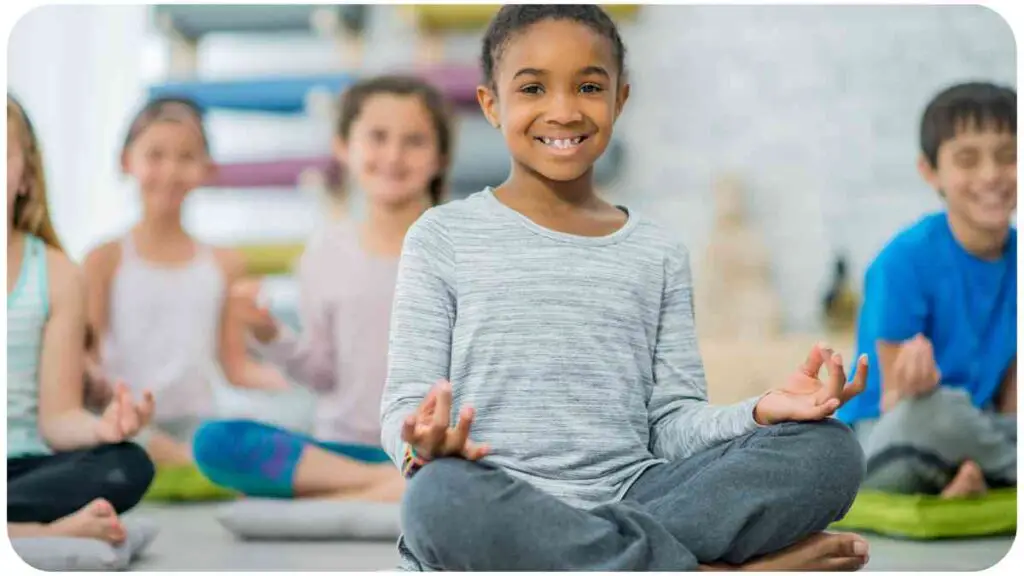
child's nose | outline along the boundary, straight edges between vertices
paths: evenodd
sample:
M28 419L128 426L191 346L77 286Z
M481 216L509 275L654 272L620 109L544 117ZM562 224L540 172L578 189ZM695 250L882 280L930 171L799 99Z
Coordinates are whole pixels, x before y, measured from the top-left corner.
M548 110L547 118L549 121L561 124L569 124L582 120L582 114L576 98L572 95L566 94L557 94L552 98L550 107Z

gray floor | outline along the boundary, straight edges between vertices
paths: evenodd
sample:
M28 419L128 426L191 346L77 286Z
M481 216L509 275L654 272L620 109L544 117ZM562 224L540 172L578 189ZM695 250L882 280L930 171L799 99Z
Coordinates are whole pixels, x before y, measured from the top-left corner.
M214 520L212 505L164 507L146 506L130 513L151 519L161 525L161 532L146 555L132 568L143 571L306 571L392 570L396 565L397 557L394 543L346 543L340 542L318 543L254 543L237 541ZM920 543L869 537L872 547L872 558L867 569L881 571L979 571L995 565L1009 550L1013 538L984 539Z

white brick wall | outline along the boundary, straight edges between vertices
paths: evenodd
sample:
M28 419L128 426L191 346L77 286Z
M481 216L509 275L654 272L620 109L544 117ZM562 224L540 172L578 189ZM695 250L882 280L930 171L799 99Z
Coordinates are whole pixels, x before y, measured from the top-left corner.
M1000 16L980 6L771 7L648 6L642 12L640 23L625 33L632 78L632 99L620 126L630 143L629 165L615 196L664 219L685 239L698 259L709 226L711 178L727 169L738 172L749 184L749 200L755 221L773 256L776 285L783 296L788 324L794 328L813 328L834 248L849 252L856 277L890 235L925 211L940 206L934 194L918 179L915 164L919 116L929 97L949 83L978 78L1016 85L1015 45L1012 32Z

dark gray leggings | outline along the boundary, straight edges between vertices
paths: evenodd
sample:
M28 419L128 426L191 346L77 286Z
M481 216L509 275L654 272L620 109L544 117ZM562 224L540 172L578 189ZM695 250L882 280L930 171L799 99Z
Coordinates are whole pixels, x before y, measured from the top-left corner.
M141 500L154 477L154 466L143 449L134 443L123 443L49 455L13 458L7 460L7 502L8 523L49 523L75 512L96 498L104 498L110 502L118 513L126 512Z
M648 570L694 571L700 563L724 562L736 565L786 547L820 531L845 514L855 497L864 474L863 452L849 428L834 420L812 423L791 423L766 427L683 460L658 465L641 474L622 501L588 510L574 508L493 466L446 458L428 464L410 481L402 505L403 538L399 548L411 567L450 571L561 570L641 571Z

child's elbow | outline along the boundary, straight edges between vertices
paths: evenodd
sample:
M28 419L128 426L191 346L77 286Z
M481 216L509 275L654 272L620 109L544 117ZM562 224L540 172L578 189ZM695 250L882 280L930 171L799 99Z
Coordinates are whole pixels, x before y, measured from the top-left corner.
M78 443L70 442L66 430L71 427L68 423L74 419L76 410L68 409L61 411L40 411L37 428L41 438L51 450L58 452L73 450Z

